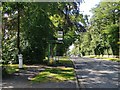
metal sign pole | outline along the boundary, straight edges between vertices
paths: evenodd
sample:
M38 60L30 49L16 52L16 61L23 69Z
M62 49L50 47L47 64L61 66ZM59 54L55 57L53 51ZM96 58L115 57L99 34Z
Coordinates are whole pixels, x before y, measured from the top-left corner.
M50 60L50 44L49 42L48 49L48 63Z

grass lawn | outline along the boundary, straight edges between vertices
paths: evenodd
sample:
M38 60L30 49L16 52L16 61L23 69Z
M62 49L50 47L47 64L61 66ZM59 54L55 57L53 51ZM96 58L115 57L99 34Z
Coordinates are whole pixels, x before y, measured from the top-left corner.
M70 60L64 60L63 59L59 60L60 65L61 64L65 64L72 65L72 61Z
M111 58L98 56L87 56L85 57L94 58L106 60L110 60L113 61L120 62L120 59L118 58Z
M70 58L64 57L60 57L59 60L59 62L56 62L56 66L57 64L59 67L53 67L47 68L43 71L41 72L36 76L32 78L31 77L31 81L36 82L61 82L69 80L75 80L75 76L73 67L68 67L70 68L67 67L66 69L65 65L72 65L72 61L70 60L68 59ZM58 64L63 65L61 66L59 66L60 65Z
M69 60L69 57L65 56L58 58L61 60Z
M51 65L63 66L67 66L65 67L69 66L67 67L72 67L73 65L72 61L68 58L70 57L64 57L66 56L63 57L59 56L61 57L56 57L56 60L55 60L51 58L50 59L49 64L47 64L53 66ZM46 59L43 61L48 62L48 60Z
M67 66L72 66L73 64L71 60L67 57L62 57L60 58L59 59L58 64L64 65Z
M75 80L74 69L72 68L68 68L60 67L58 68L46 68L45 71L41 72L36 76L33 78L30 79L34 82L60 82L70 80Z

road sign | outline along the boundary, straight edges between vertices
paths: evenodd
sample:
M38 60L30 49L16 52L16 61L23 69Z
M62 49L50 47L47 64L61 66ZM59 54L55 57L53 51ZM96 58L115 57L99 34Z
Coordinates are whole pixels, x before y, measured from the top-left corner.
M57 38L58 42L61 41L59 42L63 41L63 31L58 31L58 35Z

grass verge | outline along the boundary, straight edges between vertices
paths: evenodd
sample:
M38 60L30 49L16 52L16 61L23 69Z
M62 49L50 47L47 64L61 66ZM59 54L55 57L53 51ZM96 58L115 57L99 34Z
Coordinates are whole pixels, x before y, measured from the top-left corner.
M120 59L118 58L104 58L105 60L109 60L113 61L120 62Z
M47 68L43 71L41 72L36 76L30 79L31 81L36 82L62 82L72 80L76 80L75 77L75 75L74 70L72 66L72 61L68 59L70 58L65 57L60 57L57 63L56 61L55 63L57 67L51 67ZM69 67L66 68L66 65L71 67L67 68Z
M85 56L91 58L95 58L100 59L113 61L118 62L120 62L120 59L118 58L111 58L98 56Z
M71 80L75 80L74 69L72 68L68 68L60 67L58 68L46 68L45 71L40 72L38 75L33 78L31 78L31 81L36 82L61 82Z
M73 67L73 64L71 60L65 60L61 59L57 62L55 63L59 66L72 67Z
M6 65L1 65L5 67L8 74L11 74L15 72L19 71L18 64L10 64ZM22 66L25 67L25 65Z

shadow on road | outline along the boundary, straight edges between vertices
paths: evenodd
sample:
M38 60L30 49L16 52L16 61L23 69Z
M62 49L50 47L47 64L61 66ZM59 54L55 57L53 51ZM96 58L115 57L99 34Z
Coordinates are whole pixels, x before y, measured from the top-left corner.
M79 83L83 85L84 87L89 88L118 88L119 84L119 68L120 70L118 63L118 62L107 61L94 59L88 58L75 58L75 59L73 58L75 65L76 72L78 79Z

